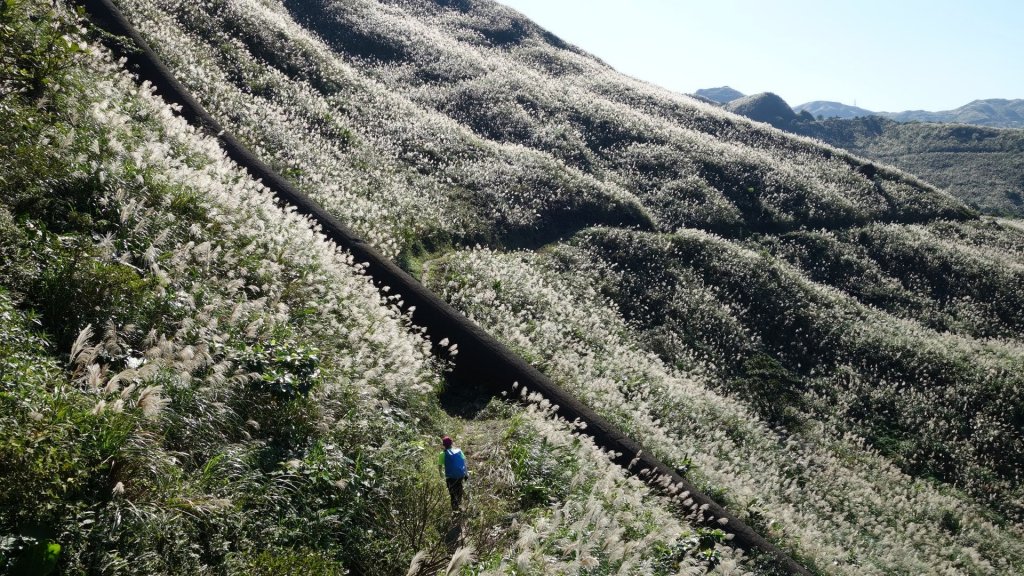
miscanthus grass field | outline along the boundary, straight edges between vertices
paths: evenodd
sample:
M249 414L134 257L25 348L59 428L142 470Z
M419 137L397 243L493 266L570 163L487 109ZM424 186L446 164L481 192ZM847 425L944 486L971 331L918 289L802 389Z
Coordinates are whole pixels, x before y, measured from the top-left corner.
M173 574L218 573L456 573L470 562L477 573L542 572L551 567L644 573L706 572L745 573L723 536L690 526L661 498L611 464L600 451L542 408L497 407L479 423L454 421L437 407L442 365L428 356L428 342L367 280L360 265L323 239L308 221L278 207L262 187L228 162L212 141L198 134L98 48L68 8L27 1L6 4L2 11L4 79L1 106L11 128L3 133L2 288L0 292L0 452L4 465L0 480L0 560L6 571L36 573ZM437 438L442 431L464 432L483 488L466 523L466 538L453 554L444 540L449 518L443 484L434 468Z
M219 0L207 2L124 0L116 3L200 102L261 158L460 310L817 574L1011 574L1024 572L1024 288L1024 223L980 217L952 197L910 175L624 77L497 3L481 0ZM679 505L628 475L538 397L524 407L498 397L471 418L446 414L439 400L449 359L431 357L429 340L400 308L401 295L379 295L357 261L325 240L313 223L283 207L105 51L87 22L64 2L9 0L0 4L0 188L0 568L41 573L210 574L768 574L771 569L730 546L727 531L694 526ZM441 433L453 433L471 460L470 502L456 542L436 458Z

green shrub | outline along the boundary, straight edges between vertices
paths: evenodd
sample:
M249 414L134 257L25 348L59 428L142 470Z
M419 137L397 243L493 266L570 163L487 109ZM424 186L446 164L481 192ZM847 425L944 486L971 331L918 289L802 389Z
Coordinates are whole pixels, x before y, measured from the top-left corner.
M335 576L341 576L349 573L341 563L320 551L301 549L275 549L262 551L253 557L233 558L229 561L228 572L232 574L259 576L308 576L312 575Z
M508 456L512 471L515 477L515 488L518 494L519 505L523 510L539 507L547 507L551 501L563 499L568 492L573 472L566 461L560 459L555 448L547 443L546 439L524 424L522 417L517 416L512 419L509 429L505 432L505 441L508 445Z
M268 392L280 398L288 399L307 395L318 379L320 362L319 351L281 339L273 338L265 342L256 342L246 347L240 354L240 360L245 369L256 374L258 379L254 382L257 389Z
M54 336L58 349L66 350L85 326L104 326L153 325L152 319L162 311L162 301L154 296L156 281L153 276L143 275L135 267L118 262L112 262L93 254L94 248L85 238L77 237L65 240L52 237L42 252L49 255L49 262L41 272L28 299L28 305L42 311L43 326Z
M768 422L790 426L795 424L793 417L794 411L801 411L801 398L804 385L800 379L774 358L764 353L757 353L743 361L740 374L727 385L733 393L737 394L752 407Z
M681 561L688 558L696 558L705 562L708 568L713 569L721 560L721 554L717 547L724 545L726 541L726 532L720 529L698 528L693 532L684 535L670 545L659 543L655 548L655 558L653 567L656 574L675 574Z

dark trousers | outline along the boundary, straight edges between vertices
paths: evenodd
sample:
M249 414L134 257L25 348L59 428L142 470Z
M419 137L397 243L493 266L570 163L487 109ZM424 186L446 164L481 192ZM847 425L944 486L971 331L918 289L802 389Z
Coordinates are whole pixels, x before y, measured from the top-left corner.
M446 478L446 481L451 501L451 507L454 512L460 509L464 493L464 482L465 478Z

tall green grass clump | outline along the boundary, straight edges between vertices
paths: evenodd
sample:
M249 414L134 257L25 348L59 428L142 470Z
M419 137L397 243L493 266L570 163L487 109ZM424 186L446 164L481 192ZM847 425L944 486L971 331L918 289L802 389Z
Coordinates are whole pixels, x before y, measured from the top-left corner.
M59 4L19 0L0 4L0 28L3 32L0 107L10 128L1 134L0 203L0 351L2 487L0 565L11 570L33 569L99 573L267 573L282 570L396 572L430 539L440 541L439 527L397 539L390 532L421 505L420 491L438 492L440 483L425 473L431 458L421 439L434 436L439 411L431 395L437 378L424 341L409 330L408 321L379 296L350 258L325 242L305 220L277 208L265 190L227 163L212 142L198 137L145 88L139 89L91 43L77 14Z

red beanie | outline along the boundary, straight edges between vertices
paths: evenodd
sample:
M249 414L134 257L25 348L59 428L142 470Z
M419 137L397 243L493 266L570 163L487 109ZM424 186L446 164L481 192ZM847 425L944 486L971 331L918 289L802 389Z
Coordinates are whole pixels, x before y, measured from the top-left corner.
M452 439L449 436L445 435L442 438L442 443L446 448L451 446L453 442L452 443Z

